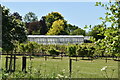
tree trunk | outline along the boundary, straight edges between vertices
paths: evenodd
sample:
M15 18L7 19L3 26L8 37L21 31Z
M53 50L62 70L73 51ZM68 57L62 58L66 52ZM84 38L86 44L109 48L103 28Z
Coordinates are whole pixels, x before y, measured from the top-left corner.
M71 59L71 56L69 56L69 59Z
M76 62L77 60L77 55L76 57Z
M30 61L31 59L32 52L30 55Z
M54 59L55 57L53 54L52 58Z
M62 57L63 57L61 54L61 59L62 61Z
M82 58L83 61L84 57L84 55Z
M112 56L113 61L114 60L114 56Z
M106 57L106 64L107 62L107 55Z
M6 57L6 62L5 67L6 65L6 70L8 70L8 54Z
M9 71L12 71L12 54L11 54L9 66Z
M47 56L45 56L45 61L47 61Z
M88 60L90 60L90 57L88 55Z
M16 56L14 54L14 72L15 70L16 60Z
M91 56L91 61L92 63L92 59L93 59Z

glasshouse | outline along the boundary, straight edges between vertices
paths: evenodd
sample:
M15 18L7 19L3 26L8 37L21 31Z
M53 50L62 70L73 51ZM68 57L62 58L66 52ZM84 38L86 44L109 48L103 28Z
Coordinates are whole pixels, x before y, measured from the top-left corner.
M28 41L34 41L41 44L69 44L67 43L75 44L79 44L84 42L84 36L82 35L73 35L75 36L71 35L28 35Z

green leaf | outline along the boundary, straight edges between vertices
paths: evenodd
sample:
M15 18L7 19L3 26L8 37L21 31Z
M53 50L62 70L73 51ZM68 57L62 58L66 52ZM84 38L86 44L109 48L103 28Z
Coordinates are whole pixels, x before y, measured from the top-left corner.
M104 7L104 4L102 4L102 7Z
M100 3L96 2L95 6L99 6L97 5Z
M103 3L100 2L97 4L101 5Z
M90 24L89 28L93 27L91 26Z
M103 20L103 18L101 16L99 19Z
M114 18L114 16L112 16L109 18L113 20Z
M89 26L85 25L84 29L87 29L88 27Z

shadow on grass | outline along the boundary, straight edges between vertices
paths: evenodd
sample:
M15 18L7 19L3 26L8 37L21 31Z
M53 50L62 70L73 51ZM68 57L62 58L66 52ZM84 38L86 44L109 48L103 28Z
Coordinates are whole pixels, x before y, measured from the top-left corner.
M88 60L88 61L92 59L79 59L82 60ZM92 60L94 60L93 58Z
M114 61L120 61L120 60L114 59Z
M53 57L55 58L50 58L53 59L61 59L61 57Z

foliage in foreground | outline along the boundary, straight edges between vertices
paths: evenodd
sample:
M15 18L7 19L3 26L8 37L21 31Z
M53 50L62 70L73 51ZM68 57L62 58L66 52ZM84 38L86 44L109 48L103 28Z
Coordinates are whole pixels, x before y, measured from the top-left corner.
M21 58L18 58L20 59L16 62L20 62L18 63L16 63L16 71L14 72L9 73L3 70L3 77L10 78L14 78L12 77L17 78L57 78L57 77L59 78L60 76L64 78L69 78L69 59L68 57L64 57L62 61L59 57L59 59L54 59L51 57L46 61L45 62L44 58L38 57L33 57L35 58L31 60L33 61L27 60L27 69L26 71L28 72L21 71L20 66L22 64L19 64L21 62ZM78 59L80 61L75 61L73 59L72 63L72 77L75 78L98 78L96 77L103 78L107 78L103 76L102 77L102 72L105 76L104 71L101 71L101 68L104 66L108 66L107 73L108 76L111 77L113 68L116 71L113 73L113 77L116 78L117 76L117 62L112 60L109 60L108 63L104 63L106 62L102 59L96 59L93 61L92 62L87 60L82 60L80 56ZM71 58L74 59L76 58L74 57ZM86 57L85 59L87 59Z
M56 56L61 55L59 54L70 56L80 56L84 58L85 57L92 57L92 58L96 56L97 56L100 57L98 56L106 57L104 56L118 57L118 55L116 54L120 54L118 53L115 54L117 55L113 55L113 53L109 53L107 56L105 50L101 49L100 48L99 46L94 43L90 43L74 44L63 45L55 44L46 45L35 43L37 42L29 42L29 41L25 43L20 43L22 44L18 43L16 45L16 50L14 51L19 52L22 54L25 53L23 54L28 54L37 55L35 56L42 54L51 55L55 57Z
M96 33L91 40L94 41L95 45L96 43L97 50L99 50L104 54L106 54L103 56L108 56L110 55L115 56L119 56L120 58L120 1L115 1L117 2L111 2L104 4L103 4L100 2L96 2L96 6L100 6L105 8L106 10L105 16L104 18L102 17L99 18L102 20L102 24L98 25L98 27L96 27L92 28L92 31ZM111 25L106 25L109 23ZM91 29L91 26L90 27Z
M20 19L15 17L15 16L10 13L9 9L8 9L3 6L2 7L2 33L3 31L2 36L2 50L8 53L8 52L13 50L15 47L14 43L17 41L21 43L22 42L26 41L27 39L25 28L24 24Z

